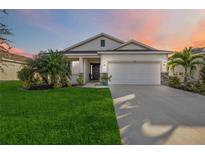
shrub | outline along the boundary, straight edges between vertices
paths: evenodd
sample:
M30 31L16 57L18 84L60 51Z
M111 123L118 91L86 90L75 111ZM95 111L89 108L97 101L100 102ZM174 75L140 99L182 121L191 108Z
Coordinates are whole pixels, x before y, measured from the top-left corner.
M83 85L84 84L84 80L82 75L79 75L79 76L76 80L78 84L79 85Z
M169 79L168 73L162 72L161 75L161 84L164 85L168 85L168 77Z
M52 86L55 88L59 88L64 86L63 85L60 81L61 80L56 80L53 84Z
M196 89L198 89L198 92L202 93L205 92L205 83L203 83L197 82L199 83L195 84Z
M105 72L103 75L102 73L101 80L104 81L111 81L112 76L108 76L107 72L106 74Z
M66 85L67 87L71 87L72 85L70 78L68 81L67 79Z
M181 86L181 90L182 89L193 92L198 92L196 93L200 92L200 90L198 86L199 86L198 83L194 82L187 82L187 83Z
M26 66L27 67L25 67L18 72L18 77L21 82L22 82L22 86L25 88L29 88L32 83L34 80L33 76L34 78L34 73L32 69L31 68Z
M28 81L30 81L29 84L43 84L44 87L46 83L46 85L50 88L51 87L61 87L70 84L68 80L70 79L70 64L66 56L56 50L57 51L49 50L47 51L49 52L42 52L34 59L29 59L27 62L27 66L24 68L26 69L28 68L33 71L27 72L28 74L24 77L20 77L22 81L28 76L32 78L33 79ZM38 78L34 77L37 76Z
M205 83L201 84L201 88L200 86L201 91L205 93Z
M204 83L205 83L205 63L200 71L200 76Z
M179 88L180 86L180 81L178 77L176 76L169 76L168 78L168 82L169 86Z
M205 92L205 83L195 82L188 82L183 84L180 86L180 90L181 89L188 91L199 93L201 93Z
M111 81L112 76L108 76L108 74L107 73L103 73L100 79L101 79L103 85L108 85L108 81Z
M71 87L72 83L71 85L71 80L68 78L64 76L65 77L61 77L60 81L62 85L62 87Z
M43 84L43 82L42 78L38 75L34 75L34 78L33 83L38 84Z

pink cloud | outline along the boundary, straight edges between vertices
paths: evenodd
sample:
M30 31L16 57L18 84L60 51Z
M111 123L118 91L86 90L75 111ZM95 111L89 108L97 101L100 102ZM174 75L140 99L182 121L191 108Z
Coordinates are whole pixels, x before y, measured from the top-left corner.
M122 10L120 11L113 11L113 15L110 17L110 21L109 28L111 28L114 33L121 37L125 39L135 39L138 41L145 43L158 49L176 50L180 50L187 46L200 47L205 47L205 28L204 30L205 22L205 10Z
M161 12L157 10L123 10L118 12L114 12L112 17L113 19L110 25L109 25L112 29L113 32L124 38L128 40L131 39L135 39L142 42L153 46L154 47L158 46L156 39L161 32L161 27L163 22L165 22L166 18L166 14Z

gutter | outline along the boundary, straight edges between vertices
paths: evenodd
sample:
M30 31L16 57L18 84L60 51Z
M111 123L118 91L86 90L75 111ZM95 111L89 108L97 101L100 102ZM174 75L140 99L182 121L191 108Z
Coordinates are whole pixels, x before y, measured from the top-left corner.
M115 51L117 52L113 51L115 52L96 52L99 54L169 54L172 52L164 51L160 51L156 52L158 51L146 52L123 52Z
M84 53L74 53L68 54L68 53L64 55L73 55L71 56L75 55L73 56L79 55L92 56L98 56L98 54L94 54Z

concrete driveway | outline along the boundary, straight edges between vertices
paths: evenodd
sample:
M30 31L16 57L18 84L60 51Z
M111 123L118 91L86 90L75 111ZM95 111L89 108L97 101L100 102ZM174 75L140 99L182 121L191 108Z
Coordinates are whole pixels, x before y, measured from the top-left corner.
M147 86L125 85L111 85L110 88L114 102L115 109L117 116L118 123L120 130L122 140L122 144L205 144L205 96L200 95L176 89L171 88L164 86Z

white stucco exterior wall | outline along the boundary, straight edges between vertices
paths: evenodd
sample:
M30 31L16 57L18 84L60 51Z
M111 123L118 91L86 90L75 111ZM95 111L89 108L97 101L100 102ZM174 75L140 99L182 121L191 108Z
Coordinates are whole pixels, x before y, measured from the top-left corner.
M17 74L17 72L21 70L23 68L24 64L18 63L14 61L13 62L11 61L4 61L2 62L4 63L0 64L2 67L4 71L2 73L0 69L0 80L19 80ZM2 65L3 64L5 65Z

